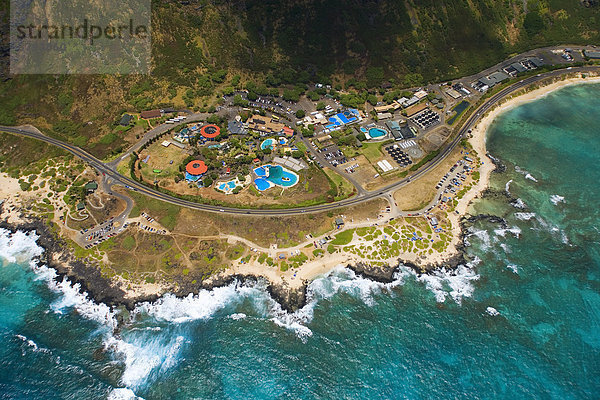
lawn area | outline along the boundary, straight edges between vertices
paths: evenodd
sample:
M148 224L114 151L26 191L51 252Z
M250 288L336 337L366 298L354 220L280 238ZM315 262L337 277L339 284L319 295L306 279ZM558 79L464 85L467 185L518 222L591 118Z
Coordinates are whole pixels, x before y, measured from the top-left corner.
M149 155L148 163L139 162L140 169L144 177L153 180L156 175L153 171L156 170L162 170L158 176L160 179L172 178L180 173L179 167L188 154L181 149L173 145L166 147L162 146L161 141L158 141L140 153L140 159L143 160Z
M324 168L323 170L336 186L338 190L338 195L337 193L336 199L340 199L345 198L349 196L353 193L355 189L353 185L348 181L340 175L334 171L328 168Z
M341 232L336 235L335 234L335 238L331 243L331 244L336 245L346 245L348 244L352 241L355 229L349 229L351 230L346 230Z
M363 145L360 149L359 152L363 154L373 165L384 155L381 151L382 143L363 143Z
M307 151L307 148L305 144L299 140L298 139L295 143L297 147L300 151L305 152Z

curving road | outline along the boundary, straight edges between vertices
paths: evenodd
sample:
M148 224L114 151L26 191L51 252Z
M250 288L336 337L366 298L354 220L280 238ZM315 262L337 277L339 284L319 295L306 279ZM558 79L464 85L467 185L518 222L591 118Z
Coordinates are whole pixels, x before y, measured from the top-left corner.
M114 163L110 164L105 163L78 147L44 135L35 129L8 127L0 126L0 130L6 132L40 140L63 149L69 152L86 162L102 174L104 178L155 199L171 203L180 206L204 211L238 215L252 215L285 216L326 211L348 206L356 205L377 198L389 199L390 193L401 188L410 182L426 174L438 165L444 158L450 154L469 130L476 125L480 118L506 96L529 85L550 77L559 76L566 73L583 72L600 72L600 66L588 66L586 67L576 67L552 71L527 78L503 89L485 101L468 119L451 142L431 161L424 167L411 176L376 191L365 192L358 196L336 202L300 208L284 209L249 209L228 207L203 204L181 199L159 192L117 172Z

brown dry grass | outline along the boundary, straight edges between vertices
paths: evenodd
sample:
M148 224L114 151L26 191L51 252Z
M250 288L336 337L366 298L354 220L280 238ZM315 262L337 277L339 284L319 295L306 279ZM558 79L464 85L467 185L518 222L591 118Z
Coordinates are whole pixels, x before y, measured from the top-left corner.
M429 203L435 195L436 191L435 187L438 182L461 157L461 148L459 146L434 169L422 177L412 182L406 186L398 190L393 196L400 210L408 211L420 209Z

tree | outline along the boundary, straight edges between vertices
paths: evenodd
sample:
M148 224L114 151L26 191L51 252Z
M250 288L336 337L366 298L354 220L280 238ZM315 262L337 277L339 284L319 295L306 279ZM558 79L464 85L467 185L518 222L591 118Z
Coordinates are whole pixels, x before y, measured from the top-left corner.
M410 73L405 75L404 79L404 83L409 87L413 87L422 85L424 80L422 75L418 73Z
M326 107L324 102L323 101L319 101L316 106L316 108L318 111L326 109L324 108Z
M298 110L297 110L295 114L298 119L300 119L304 118L306 114L304 110L300 109Z
M239 106L244 107L248 106L248 101L242 98L241 95L236 95L234 96L233 105L235 106Z
M211 177L206 177L205 179L204 177L203 183L204 187L210 187L213 183L213 179L209 178Z
M533 36L540 32L544 29L544 22L541 15L536 11L532 11L527 13L525 17L523 26L525 30L529 36Z

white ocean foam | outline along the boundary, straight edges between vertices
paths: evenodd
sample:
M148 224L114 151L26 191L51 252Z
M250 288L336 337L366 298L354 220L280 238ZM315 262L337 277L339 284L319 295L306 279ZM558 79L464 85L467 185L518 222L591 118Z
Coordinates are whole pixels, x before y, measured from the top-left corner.
M515 208L522 209L526 209L527 207L526 203L520 198L517 198L512 204Z
M505 190L508 195L511 195L510 190L510 186L513 181L511 178L505 185Z
M478 280L480 276L473 270L473 266L481 260L477 259L467 266L460 265L454 270L449 270L443 269L435 271L431 274L423 275L417 277L417 281L425 283L427 289L433 292L438 302L444 302L449 295L457 304L461 304L463 298L472 296L474 289L473 281Z
M52 352L48 349L43 347L40 347L32 340L23 335L18 334L14 335L21 340L34 352L50 353Z
M198 320L205 320L210 318L217 312L231 305L239 303L245 298L258 298L265 299L269 296L266 293L266 287L263 283L241 285L237 282L233 282L226 286L218 287L211 290L200 290L198 294L190 294L184 298L179 298L171 294L166 294L155 302L151 303L146 302L137 306L132 314L137 315L145 313L158 320L176 323L181 323Z
M557 194L555 194L550 196L550 200L554 205L558 205L560 203L565 201L565 199L564 197Z
M538 182L538 180L529 173L528 172L525 176L525 178L531 180L535 182Z
M131 389L127 388L116 388L111 391L112 392L108 395L107 400L142 400L144 399L140 397L135 395L135 394Z
M519 271L517 266L512 264L509 264L505 267L508 269L512 271L513 273L518 274L518 270Z
M534 213L519 212L514 214L515 218L519 220L528 221L536 217L536 214Z
M403 284L407 275L416 275L409 269L401 270L394 275L394 280L389 283L382 283L371 280L358 275L351 270L340 265L327 274L312 281L307 288L307 301L303 307L294 313L288 313L282 310L278 303L272 303L270 312L274 323L293 331L303 340L312 336L312 332L306 325L312 321L315 308L320 301L328 299L341 292L347 293L362 300L366 304L370 306L375 305L374 295L381 293Z
M467 237L472 236L474 236L478 238L481 242L481 249L485 250L490 248L491 244L490 236L489 235L488 231L484 230L479 230L472 227L468 230L469 234L468 233Z
M54 313L62 314L68 308L73 308L83 317L97 322L103 331L105 345L119 340L112 335L117 325L116 315L106 304L97 304L88 298L87 294L81 292L79 284L72 285L65 277L61 282L56 280L57 276L56 272L44 265L38 265L36 259L45 251L36 242L39 236L33 232L26 233L19 231L12 233L4 229L0 229L0 255L9 262L27 263L36 276L36 280L45 282L52 291L59 294L59 298L49 306ZM20 335L21 339L25 338L28 345L35 351L50 351L46 349L41 349L32 341ZM124 393L128 393L129 389L125 391L117 391L115 396Z
M0 255L10 263L21 262L32 262L32 259L40 256L43 252L43 249L35 243L39 236L33 232L26 232L18 231L11 234L7 229L0 228Z
M246 314L242 313L235 313L229 316L229 318L233 320L239 320L244 319L248 316Z
M471 296L474 289L471 282L480 277L470 269L477 261L468 267L460 266L454 271L441 270L429 275L417 276L413 270L407 267L401 267L394 277L394 281L386 284L367 279L342 266L337 267L328 274L314 280L307 289L307 304L295 313L284 312L279 304L268 295L265 283L246 284L242 285L236 283L182 298L166 295L156 302L140 304L131 314L132 320L143 314L160 321L180 324L191 321L210 319L217 312L228 307L234 308L244 300L249 300L256 311L276 324L292 331L304 341L313 334L307 325L312 321L315 307L320 301L331 298L337 293L344 292L360 299L370 306L375 304L375 295L403 284L408 277L413 277L434 292L437 301L444 301L448 295L459 305L462 298ZM69 309L74 309L85 318L95 321L102 327L105 348L113 351L125 366L121 382L126 388L115 389L110 395L112 399L136 398L134 391L143 386L150 378L171 368L182 360L182 348L187 341L180 335L174 338L162 333L159 327L150 327L143 329L131 329L121 337L115 336L114 331L117 325L116 313L104 304L96 304L81 292L78 284L72 285L65 279L57 283L55 271L43 266L38 267L32 260L31 265L39 280L44 280L53 291L60 293L60 298L50 305L52 311L60 314ZM9 235L8 231L0 232L0 254L12 262L40 256L44 250L35 244L38 235L19 233ZM244 318L242 313L230 315L232 319Z
M502 248L505 253L511 253L512 250L510 248L506 243L500 243L500 247Z
M515 226L510 228L505 228L495 229L494 231L497 236L500 236L504 238L506 235L506 233L511 233L514 237L519 238L521 233L521 229L519 227Z
M111 335L105 342L105 349L111 350L120 356L124 364L125 368L120 382L129 388L135 388L139 387L145 383L151 375L157 371L164 372L176 365L180 358L179 354L182 346L185 341L184 337L180 336L173 338L165 335L159 336L153 336L143 335L132 337L125 339L119 339Z
M486 308L486 313L490 315L491 316L497 316L501 314L494 308L490 306Z

